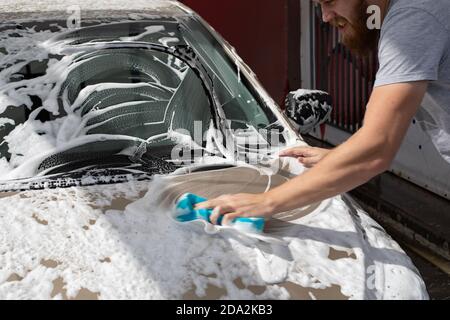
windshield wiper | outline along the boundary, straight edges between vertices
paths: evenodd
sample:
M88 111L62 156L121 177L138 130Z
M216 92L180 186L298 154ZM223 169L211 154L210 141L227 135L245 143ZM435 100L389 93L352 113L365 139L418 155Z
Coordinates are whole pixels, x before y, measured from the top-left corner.
M112 155L108 155L103 158L85 159L72 161L50 168L43 176L31 178L13 180L0 182L0 191L11 191L34 190L49 188L60 188L78 186L85 186L99 184L107 184L125 182L132 180L147 180L152 178L155 174L162 175L172 173L180 167L170 162L170 152L167 152L171 146L162 146L147 148L149 143L143 143L138 147L133 155L116 154Z

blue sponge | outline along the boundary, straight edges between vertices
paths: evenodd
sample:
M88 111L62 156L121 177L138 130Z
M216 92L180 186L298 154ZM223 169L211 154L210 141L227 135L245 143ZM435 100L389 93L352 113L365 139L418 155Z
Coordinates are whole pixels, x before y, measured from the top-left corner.
M196 220L203 220L211 223L210 219L213 209L196 209L193 207L197 204L208 200L197 195L190 193L186 193L177 200L176 205L176 219L181 222L186 222ZM260 233L263 231L265 222L264 218L247 218L242 217L232 220L232 226L243 230L256 232ZM223 216L218 217L218 225L221 225Z

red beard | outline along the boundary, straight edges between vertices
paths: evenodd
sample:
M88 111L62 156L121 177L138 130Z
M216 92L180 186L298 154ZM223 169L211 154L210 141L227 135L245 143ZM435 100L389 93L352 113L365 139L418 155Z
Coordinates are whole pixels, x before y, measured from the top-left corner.
M379 37L380 31L376 29L370 30L367 26L367 22L368 16L366 12L368 5L365 0L361 0L355 9L355 14L352 21L344 20L347 23L345 31L341 33L342 37L342 41L344 45L357 55L366 56L376 49ZM334 26L337 26L339 21L343 21L344 18L337 18L331 22Z

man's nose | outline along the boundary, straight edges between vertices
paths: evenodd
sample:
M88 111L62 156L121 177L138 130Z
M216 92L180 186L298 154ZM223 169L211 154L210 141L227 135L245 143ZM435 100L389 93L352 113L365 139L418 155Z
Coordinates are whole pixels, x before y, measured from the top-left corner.
M331 10L322 8L322 20L326 23L328 23L333 20L336 16L336 14Z

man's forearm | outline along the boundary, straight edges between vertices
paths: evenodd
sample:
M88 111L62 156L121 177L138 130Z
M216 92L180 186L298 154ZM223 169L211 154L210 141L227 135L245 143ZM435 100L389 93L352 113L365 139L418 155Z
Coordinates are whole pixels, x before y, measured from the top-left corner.
M366 182L378 174L388 169L390 164L399 148L409 126L412 118L416 112L425 94L428 85L426 81L396 84L375 88L368 104L363 127L346 142L332 151L310 170L279 187L268 192L268 206L272 206L275 212L281 212L308 205L348 191Z
M382 153L385 147L383 139L379 137L376 141L367 141L366 134L363 129L345 143L333 150L314 167L303 174L272 190L268 194L271 204L275 207L275 211L282 212L305 206L337 195L348 191L356 187L365 183L376 175L386 170L391 160L389 155Z

